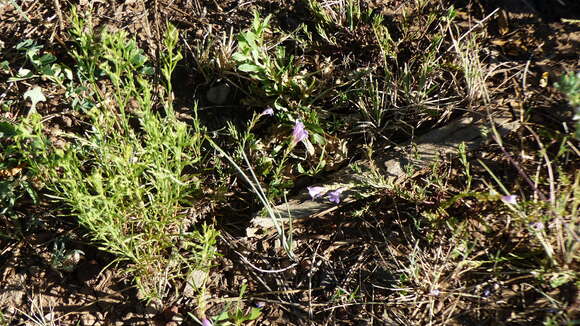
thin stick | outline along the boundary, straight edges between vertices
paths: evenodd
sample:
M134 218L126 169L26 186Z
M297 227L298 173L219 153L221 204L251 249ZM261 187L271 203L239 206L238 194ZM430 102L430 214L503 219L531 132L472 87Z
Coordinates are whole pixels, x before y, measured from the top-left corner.
M502 152L505 156L516 169L519 175L523 177L524 179L530 186L534 191L540 198L540 199L544 201L548 201L547 197L538 189L518 163L513 158L506 150L502 142L498 132L495 126L493 119L489 115L490 124L492 128L493 132L493 137L495 141L499 146Z
M61 9L59 0L53 0L54 6L55 6L55 10L58 16L59 20L59 26L61 31L65 30L64 29L64 21Z
M528 71L531 61L532 56L529 57L531 58L527 60L523 73L522 84L522 92L524 96L524 100L525 99L527 84L526 85Z
M535 139L540 147L540 152L544 158L547 167L550 187L550 201L553 206L555 206L555 187L554 176L552 166L548 156L546 150L541 141L539 137L530 127L526 125L526 129L528 129Z
M485 17L475 25L472 27L465 33L460 37L458 38L456 42L458 43L468 35L474 30L478 27L480 26L499 11L499 8L496 8L494 11L487 16ZM456 45L454 44L450 46L444 53L448 52ZM439 57L438 60L440 59Z
M233 250L235 253L239 255L244 262L256 270L263 273L280 273L295 267L298 263L294 263L289 266L276 270L265 270L258 267L252 264L244 255L239 252L235 250Z

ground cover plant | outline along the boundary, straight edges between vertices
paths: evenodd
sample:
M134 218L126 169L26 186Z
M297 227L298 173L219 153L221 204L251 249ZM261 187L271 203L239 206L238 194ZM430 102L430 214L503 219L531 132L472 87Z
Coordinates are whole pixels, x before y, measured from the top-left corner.
M0 278L0 325L98 325L115 324L159 325L574 325L580 323L578 217L580 186L578 138L579 90L578 20L569 15L580 10L574 2L559 1L548 7L533 2L304 0L288 1L178 1L75 2L0 1ZM463 119L486 122L477 135L483 140L476 149L471 138L455 147L432 141L433 153L422 153L425 136ZM394 178L383 158L408 148L403 173ZM315 203L324 203L332 207L297 218ZM326 186L346 176L365 175L338 187Z

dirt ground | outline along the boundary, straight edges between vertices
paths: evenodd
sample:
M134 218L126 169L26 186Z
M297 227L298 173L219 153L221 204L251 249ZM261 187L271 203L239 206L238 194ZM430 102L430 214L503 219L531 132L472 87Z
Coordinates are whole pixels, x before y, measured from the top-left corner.
M549 297L557 298L578 321L580 303L577 284L566 284L542 296L532 289L534 283L528 275L498 273L489 266L460 267L452 258L448 231L427 227L418 233L413 216L427 216L439 203L427 200L421 206L390 193L381 193L300 225L294 231L300 265L281 273L264 273L257 269L272 270L286 268L291 262L278 254L273 234L247 239L243 231L258 208L241 200L228 207L206 207L206 218L225 221L219 246L220 258L212 273L208 314L219 313L229 302L226 298L237 297L242 283L248 283L246 306L263 305L261 318L247 325L393 325L441 323L452 325L538 325L550 311L545 308ZM164 325L195 324L187 315L196 311L194 298L183 298L168 306L142 303L130 281L123 277L121 265L110 265L114 258L89 243L74 219L55 218L66 212L47 201L35 206L25 199L16 209L19 219L2 217L2 228L19 235L20 239L0 238L0 304L6 325L32 325L30 315L40 323L62 325ZM498 8L500 13L485 21L487 39L481 40L487 54L486 64L500 67L488 81L496 95L489 106L493 110L506 110L519 120L521 110L531 110L531 122L557 131L563 129L571 114L563 97L550 86L562 73L579 68L580 25L566 20L580 17L579 5L568 2L568 7L525 6L525 1L456 1L462 24L468 29ZM299 24L310 20L303 1L167 0L103 1L92 3L95 26L128 30L152 59L156 58L166 20L177 26L185 43L232 30L236 33L250 26L253 10L273 15L272 24L284 30L291 30ZM66 17L72 3L57 0L25 1L17 1L31 21L26 21L10 2L0 2L0 59L18 64L14 46L26 38L35 40L62 62L70 62ZM482 238L477 247L483 257L508 248L524 257L538 255L537 248L526 247L530 234L512 234L505 224L495 222L489 230L475 220L469 227ZM185 57L178 67L175 76L178 86L175 91L179 107L192 107L195 94L204 94L221 80L201 75L196 69L192 53L184 51ZM411 289L404 295L393 295L392 283L411 257L434 274L422 274L426 279L437 273L445 286L435 294L431 288ZM57 114L50 128L75 128L75 114L62 103L63 91L46 83L48 101L39 104L38 111L45 115ZM69 246L85 253L81 261L70 273L50 269L50 256L56 239L66 239ZM27 87L22 83L8 83L6 75L0 75L0 101L14 101L13 110L0 112L2 118L13 121L29 107L20 97ZM363 38L347 37L336 49L321 49L338 56L363 52L352 65L363 65L375 60L373 50ZM405 1L368 1L369 8L383 12L395 22ZM234 109L214 116L201 95L200 111L209 124L240 116ZM463 207L455 212L458 216L497 214L493 207L478 204L471 212ZM507 160L494 160L494 170L506 175L517 173ZM506 142L518 144L529 135L521 131L507 136ZM500 155L492 143L480 151L496 158ZM462 168L457 162L442 162L441 171ZM525 260L518 260L513 270L527 267ZM80 0L79 9L88 8L88 1ZM349 294L358 296L357 304L348 300ZM516 71L523 72L525 83L521 83ZM429 187L423 180L417 180L418 185ZM429 316L439 316L437 321L428 320Z

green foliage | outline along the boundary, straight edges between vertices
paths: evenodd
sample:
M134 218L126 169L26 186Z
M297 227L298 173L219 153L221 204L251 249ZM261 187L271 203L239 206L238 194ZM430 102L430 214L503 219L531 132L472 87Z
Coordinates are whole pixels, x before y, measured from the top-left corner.
M233 325L238 326L243 325L247 322L253 321L260 317L261 313L261 308L251 307L244 309L242 304L244 295L247 287L247 283L243 283L240 290L240 294L233 306L229 305L218 315L213 319L213 325L220 326L229 326Z
M240 173L244 179L250 186L255 195L256 195L268 213L277 231L281 243L289 258L294 259L293 247L292 230L287 234L285 230L285 226L283 224L283 220L279 211L275 210L266 192L262 187L245 153L245 148L243 143L238 149L238 153L242 156L244 162L248 167L250 174L250 176L235 162L233 158L214 142L208 138L208 142L224 157L229 161L238 173ZM280 163L283 167L284 162Z
M255 12L251 26L234 39L232 31L215 45L211 34L191 50L207 83L226 78L230 86L235 85L232 73L235 69L245 103L262 108L264 103L272 105L274 114L255 114L242 131L230 122L225 129L208 134L193 109L193 122L187 124L175 118L172 73L181 59L178 30L170 24L158 52L158 70L128 32L98 31L72 7L70 36L74 44L70 52L76 64L71 71L33 40L22 41L15 47L25 61L24 68L13 74L8 61L0 62L0 72L11 75L10 82L47 80L60 86L86 128L80 133L52 131L48 138L44 117L33 110L18 123L0 122L0 215L12 216L25 197L37 198L32 185L46 186L49 196L75 218L101 250L117 255L117 262L135 282L142 298L170 304L181 296L184 280L197 291L197 300L190 306L205 316L209 303L226 302L226 308L212 318L214 325L240 325L257 320L263 311L244 304L245 282L238 297L208 300L212 263L217 255L218 231L206 224L201 225L185 211L207 193L204 188L210 183L222 186L215 193L227 194L246 184L271 218L281 246L295 263L298 259L291 218L285 219L273 204L284 200L296 176L315 175L344 158L351 159L349 167L361 174L370 167L370 172L353 190L366 208L348 215L352 220L371 216L379 222L368 233L385 233L377 249L388 253L381 262L394 276L386 287L395 299L376 303L386 308L399 297L416 311L456 294L482 302L489 299L478 290L481 274L491 282L530 280L552 290L578 282L577 218L580 205L580 174L558 165L574 155L563 142L553 163L547 155L554 152L542 150L552 179L545 181L539 167L535 184L544 191L550 187L551 202L534 199L524 183L508 184L488 166L471 161L466 144L459 145L457 161L433 163L431 172L417 171L418 166L407 165L408 180L389 178L372 152L387 142L389 146L376 152L378 156L390 151L391 138L415 137L414 129L426 120L445 120L450 102L490 101L485 79L490 75L481 61L477 28L465 33L465 27L452 24L458 12L440 2L413 1L387 20L361 0L306 1L307 7L315 21L315 36L303 25L288 34L274 28L271 15L263 18ZM82 253L68 248L61 238L55 239L49 263L56 272L71 272ZM369 296L347 278L326 299L339 305L367 305ZM556 86L566 95L580 120L580 74L567 73ZM346 157L346 139L353 124L366 136L349 143L358 154L360 148L368 150L368 158ZM298 141L292 140L292 123L303 122L309 138ZM35 104L44 99L41 86L31 86L23 95ZM568 317L545 316L546 325L564 324ZM382 228L383 219L393 220L391 236ZM513 249L505 245L514 233L519 243ZM331 45L340 55L317 50ZM12 102L1 102L1 109L10 113ZM208 149L218 153L209 161ZM1 237L14 238L13 234L0 233ZM491 175L482 177L482 166ZM374 56L363 59L366 50ZM511 278L505 271L519 274ZM229 162L234 169L223 168Z
M35 149L39 147L39 139L33 136L26 130L17 125L7 122L0 122L0 215L13 216L13 209L19 199L28 194L31 199L36 202L37 196L32 184L35 173L28 168L26 162L36 157Z
M350 81L342 87L337 87L336 97L358 109L362 117L357 123L357 133L363 133L371 142L378 138L389 139L394 135L403 133L412 134L414 128L426 121L440 119L445 116L447 106L455 101L458 91L465 93L462 85L451 78L459 68L451 63L457 59L452 55L444 55L446 51L441 47L446 43L451 43L449 35L455 13L452 7L446 10L438 3L432 5L416 2L405 7L401 15L396 16L396 28L391 24L387 24L384 15L366 9L364 2L343 0L330 2L308 1L309 10L317 20L316 30L322 41L322 46L340 47L342 51L349 51L353 47L365 46L365 51L376 51L378 55L369 60L368 67L351 66L353 62L344 61L345 69L353 72L342 76Z
M237 325L235 326L243 325L247 322L255 320L260 317L261 313L261 309L254 307L249 308L247 311L242 310L238 305L233 312L225 311L223 312L215 318L215 325L225 326L228 325Z
M371 21L373 18L372 10L369 8L365 10L365 1L357 0L344 0L328 2L323 5L320 1L314 0L308 0L306 3L311 13L316 17L318 22L317 27L317 31L332 32L338 29L344 28L352 31L356 29L356 27L363 25Z
M61 271L70 272L74 270L84 252L80 250L70 249L66 249L65 241L61 237L54 240L52 255L51 259L50 264L53 269L57 271Z
M127 273L134 277L141 296L148 300L166 298L170 290L180 288L175 282L194 269L209 270L210 263L217 253L214 246L218 233L210 227L192 231L190 222L183 213L183 207L191 205L200 192L201 176L183 172L186 168L195 166L202 161L201 149L204 131L197 123L192 130L184 123L175 118L170 97L159 113L154 107L150 76L153 72L144 53L125 32L111 33L104 30L98 38L90 34L91 29L85 29L84 20L73 11L73 24L72 31L77 47L72 53L78 64L79 79L85 101L93 104L86 107L86 113L91 121L92 129L83 136L65 133L57 135L67 140L65 148L56 147L44 139L36 151L42 157L29 161L52 192L52 197L67 204L73 214L101 248L117 256L117 261L128 263ZM181 56L176 49L177 30L169 25L165 40L165 48L162 70L167 92L171 87L171 74ZM22 124L38 137L42 138L40 117L35 114ZM57 268L66 255L55 255ZM109 85L106 95L98 85Z
M24 54L28 63L30 63L33 69L20 68L16 76L9 78L10 82L20 81L40 77L47 79L57 84L62 87L65 87L65 82L73 80L72 71L64 65L56 63L56 57L49 53L43 53L43 46L30 39L26 40L21 42L16 45L16 50Z
M562 92L566 94L568 98L571 105L575 107L580 106L580 72L577 73L569 72L567 74L563 75L560 82L554 85Z
M97 35L94 30L91 19L84 20L77 12L76 6L71 9L71 14L70 18L71 22L71 26L69 32L72 39L76 42L77 46L70 50L71 55L76 58L77 62L75 71L80 80L86 80L90 82L95 82L97 78L103 76L102 72L98 68L99 62L101 62L99 45L99 41L97 39Z
M580 140L580 72L574 73L575 72L570 72L562 76L561 81L555 84L555 85L560 91L566 95L571 106L574 108L575 112L574 120L577 120L576 125L576 138Z
M277 45L271 46L266 43L266 36L270 31L270 15L263 19L255 11L253 21L250 29L238 35L238 47L236 52L232 56L236 63L240 72L249 74L252 80L256 81L259 87L266 96L270 96L282 100L281 106L291 98L299 101L310 96L316 85L316 81L303 71L305 70L294 60L294 56L287 54L285 47Z
M14 0L8 0L5 2L10 2L10 3L18 12L20 16L30 23L30 19L27 14L23 11L20 5Z

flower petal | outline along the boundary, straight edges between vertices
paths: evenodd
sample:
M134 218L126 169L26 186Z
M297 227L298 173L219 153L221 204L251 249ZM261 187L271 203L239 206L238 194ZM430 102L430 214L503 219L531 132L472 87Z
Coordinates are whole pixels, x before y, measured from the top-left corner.
M505 196L502 196L501 199L504 203L514 205L518 204L517 203L517 195L509 195Z
M262 116L264 115L273 116L274 114L274 110L270 107L266 108L260 115Z
M314 186L312 187L307 187L309 194L312 199L313 200L324 195L326 192L326 187Z
M344 188L339 188L339 189L329 192L328 195L329 201L330 201L337 204L340 203L341 199L340 196L341 194L344 190Z
M530 226L532 228L536 231L540 231L544 229L545 227L544 223L540 222L534 222L536 223L531 223Z
M293 127L292 142L295 144L304 140L308 138L308 132L305 128L304 124L299 120L297 120L296 119L294 129Z

